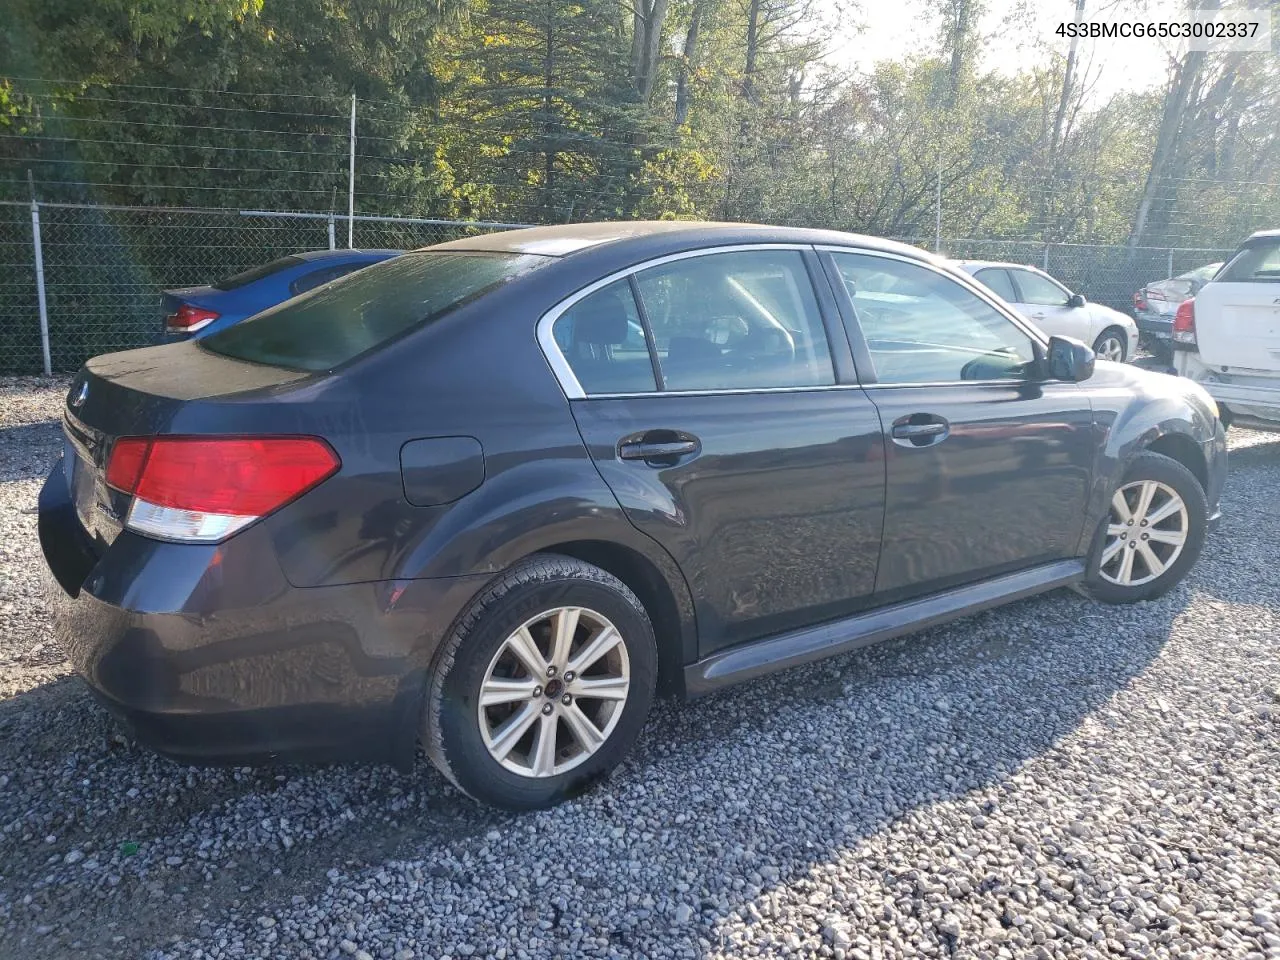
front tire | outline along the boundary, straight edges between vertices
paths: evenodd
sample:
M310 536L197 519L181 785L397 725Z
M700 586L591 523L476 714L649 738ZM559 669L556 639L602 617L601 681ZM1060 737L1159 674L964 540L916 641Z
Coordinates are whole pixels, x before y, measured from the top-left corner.
M1123 363L1127 360L1128 346L1128 339L1124 331L1115 327L1109 327L1100 334L1093 344L1094 353L1100 359Z
M429 684L423 735L429 758L458 788L479 801L512 810L529 810L550 806L577 795L604 778L621 761L638 736L652 702L657 670L657 651L652 626L644 607L627 585L600 568L569 557L543 553L518 564L477 597L442 647Z
M1158 598L1181 581L1201 553L1207 529L1208 503L1204 492L1192 471L1171 458L1152 452L1143 452L1128 467L1095 536L1087 564L1085 587L1090 596L1107 603L1128 603Z

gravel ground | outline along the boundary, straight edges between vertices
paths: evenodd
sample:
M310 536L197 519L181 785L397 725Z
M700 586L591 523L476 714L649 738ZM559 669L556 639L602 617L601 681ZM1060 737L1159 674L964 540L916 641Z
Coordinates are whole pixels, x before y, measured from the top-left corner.
M417 958L599 956L690 957L1280 957L1280 674L1275 636L1280 625L1280 438L1234 430L1225 522L1187 583L1157 603L1104 609L1067 590L734 690L692 705L659 704L635 754L603 789L550 812L512 817L476 808L422 761L411 776L380 768L221 770L183 768L120 740L53 647L36 581L35 493L58 442L55 418L66 384L7 380L0 391L0 956Z

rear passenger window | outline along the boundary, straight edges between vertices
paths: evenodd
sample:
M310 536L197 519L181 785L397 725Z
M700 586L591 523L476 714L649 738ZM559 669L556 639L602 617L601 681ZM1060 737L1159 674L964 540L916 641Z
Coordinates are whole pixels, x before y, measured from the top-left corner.
M1007 271L1003 269L985 269L977 272L974 277L985 285L992 291L1007 302L1014 303L1018 301L1018 297L1013 287Z
M655 392L657 384L635 301L627 279L622 279L594 292L575 304L555 321L553 331L556 342L584 392L590 395Z
M759 250L697 256L644 270L636 275L640 299L645 308L666 390L708 390L831 385L836 381L826 334L801 252L790 250Z
M369 264L361 263L348 263L327 267L313 271L294 280L290 287L290 291L295 296L348 274Z

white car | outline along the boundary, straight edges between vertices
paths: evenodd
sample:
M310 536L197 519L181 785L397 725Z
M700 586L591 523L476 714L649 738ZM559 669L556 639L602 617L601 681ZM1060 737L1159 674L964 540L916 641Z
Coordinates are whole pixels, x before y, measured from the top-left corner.
M1200 383L1219 405L1223 422L1280 432L1280 229L1254 233L1197 294L1179 306L1171 329L1176 373Z
M1091 345L1099 358L1119 362L1133 358L1137 350L1139 333L1135 321L1127 315L1104 305L1088 303L1082 294L1074 293L1046 273L1031 266L989 261L953 260L955 266L971 275L1003 299L1016 311L1048 334L1072 337Z

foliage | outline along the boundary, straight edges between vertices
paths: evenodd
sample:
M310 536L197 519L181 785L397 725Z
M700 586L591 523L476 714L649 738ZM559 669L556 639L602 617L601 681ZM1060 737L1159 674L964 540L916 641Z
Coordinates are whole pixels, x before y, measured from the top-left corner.
M1080 82L1054 53L1012 75L979 70L981 0L934 0L934 45L901 62L883 62L863 76L827 67L822 42L834 31L813 0L235 0L10 0L14 11L0 43L0 58L16 76L57 80L0 79L0 195L24 198L28 168L42 197L143 204L320 210L345 207L350 95L359 97L357 205L362 212L529 222L638 217L742 219L819 225L917 239L934 235L941 187L941 230L948 236L1212 246L1280 220L1280 62L1266 55L1212 54L1175 63L1167 89L1086 106Z

